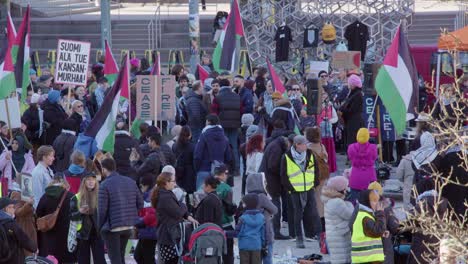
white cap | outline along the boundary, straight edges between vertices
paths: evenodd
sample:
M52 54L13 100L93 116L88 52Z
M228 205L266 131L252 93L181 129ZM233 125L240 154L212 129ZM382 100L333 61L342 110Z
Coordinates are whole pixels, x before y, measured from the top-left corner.
M40 99L40 95L36 93L35 93L31 96L31 100L30 101L32 104L37 103L38 103Z

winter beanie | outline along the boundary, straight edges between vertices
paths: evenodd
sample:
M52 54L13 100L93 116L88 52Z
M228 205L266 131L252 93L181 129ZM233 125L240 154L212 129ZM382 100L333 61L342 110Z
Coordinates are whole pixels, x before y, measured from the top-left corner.
M369 130L366 128L360 128L358 131L356 138L357 142L361 144L364 144L368 142L370 137Z

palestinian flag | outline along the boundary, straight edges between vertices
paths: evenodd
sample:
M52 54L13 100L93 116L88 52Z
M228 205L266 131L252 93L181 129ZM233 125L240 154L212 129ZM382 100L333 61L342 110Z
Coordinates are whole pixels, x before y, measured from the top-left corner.
M285 88L279 77L275 71L273 66L268 58L266 60L267 63L267 67L271 81L272 82L273 90L278 92L281 94L283 94L285 92Z
M389 114L392 120L398 134L402 134L406 127L407 117L407 113L415 113L415 108L418 103L418 82L416 65L410 51L410 46L404 33L400 27L397 31L384 59L382 67L380 68L376 77L375 84L376 90Z
M115 82L111 89L105 97L103 104L94 117L84 133L80 133L74 148L83 152L88 157L93 156L97 150L102 150L108 152L114 152L116 118L118 111L121 91L128 90L129 80L129 64L128 55L125 55L121 69Z
M161 75L161 71L160 54L159 52L155 52L155 54L154 63L151 71L151 75Z
M27 88L30 84L30 78L29 73L31 61L30 60L30 8L29 4L27 9L15 40L15 43L13 49L13 57L16 58L15 65L15 69L16 87L21 90L22 98L21 96L23 104L27 96Z
M140 139L141 135L140 126L143 122L140 118L138 118L134 120L131 127L130 132L133 137L137 139Z
M13 40L14 38L10 36L14 34L14 29L11 28L10 24L8 24L7 34L2 44L3 44L0 54L0 99L4 99L9 97L16 90L16 86L14 66L12 54Z
M240 38L244 36L244 31L241 17L239 7L237 0L233 0L231 4L231 10L226 22L225 27L221 34L220 38L215 49L213 53L213 64L215 71L222 72L222 70L226 70L234 72L235 62L236 58L235 53L241 47L237 47L236 43Z
M12 45L14 44L17 36L17 33L13 22L11 16L11 15L8 11L7 20L7 36L9 43L12 43Z
M199 79L201 82L202 86L204 85L204 81L208 78L209 74L203 66L199 64L197 64L198 73L199 77Z

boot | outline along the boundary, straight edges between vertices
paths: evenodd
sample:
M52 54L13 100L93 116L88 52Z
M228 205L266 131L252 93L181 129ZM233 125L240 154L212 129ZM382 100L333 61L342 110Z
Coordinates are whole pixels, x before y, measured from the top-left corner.
M304 242L303 238L299 238L299 236L296 241L296 247L301 249L305 248Z
M280 233L275 234L274 239L277 240L287 240L291 238L291 237L284 235L279 232Z

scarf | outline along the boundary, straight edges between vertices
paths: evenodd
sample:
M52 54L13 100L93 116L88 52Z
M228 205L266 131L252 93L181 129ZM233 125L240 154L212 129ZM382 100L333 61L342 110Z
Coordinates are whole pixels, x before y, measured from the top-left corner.
M420 169L421 167L422 166L430 163L437 157L438 153L436 146L434 137L428 132L424 132L421 136L420 140L421 144L421 147L415 151L414 152L412 158L413 163L417 169Z
M15 139L18 143L18 150L16 151L12 151L12 160L16 168L19 172L21 172L23 167L24 167L25 162L25 158L24 155L26 154L25 143L24 139L21 137L16 137ZM16 174L15 170L12 170L12 179L14 179L16 178Z
M274 106L272 98L272 96L265 91L263 96L264 100L264 106L266 110L267 114L271 115L270 114L272 113Z
M212 128L218 127L222 129L222 126L220 125L208 125L204 127L202 131L202 133L203 133Z
M71 164L68 169L69 172L74 175L78 175L83 173L85 169L84 167L74 164Z
M305 151L301 153L297 152L294 147L291 147L291 153L294 160L296 164L300 166L303 171L305 170L306 158L306 151Z

